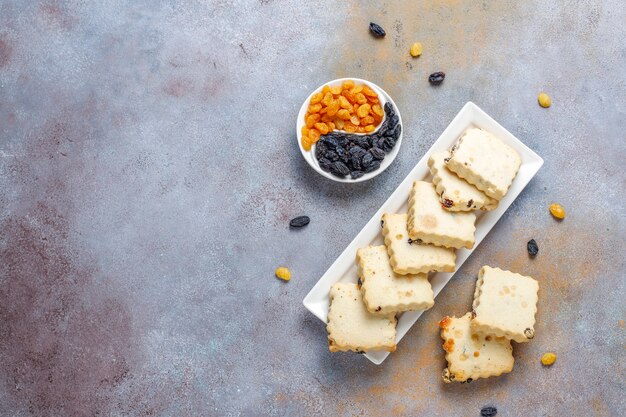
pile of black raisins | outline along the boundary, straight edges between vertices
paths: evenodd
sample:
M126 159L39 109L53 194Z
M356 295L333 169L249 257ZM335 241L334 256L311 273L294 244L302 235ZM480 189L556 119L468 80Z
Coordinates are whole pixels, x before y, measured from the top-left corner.
M320 140L315 144L315 155L321 168L335 176L344 178L349 175L353 179L357 179L365 174L378 170L386 154L392 150L400 136L401 130L399 118L391 104L388 102L384 105L385 119L377 131L369 135L361 135L338 132L334 132L321 136Z

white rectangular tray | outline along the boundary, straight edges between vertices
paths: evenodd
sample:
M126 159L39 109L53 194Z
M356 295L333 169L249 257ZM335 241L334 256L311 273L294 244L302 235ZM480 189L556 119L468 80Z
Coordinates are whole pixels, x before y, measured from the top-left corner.
M430 153L449 149L467 128L473 126L482 128L494 134L517 151L520 155L522 162L519 172L506 195L500 202L497 209L489 212L477 212L475 244L472 250L462 249L457 250L456 270L458 270L542 166L544 160L525 145L472 102L468 102L461 110L442 134L404 180L309 292L303 301L304 306L326 324L329 307L329 297L330 287L337 282L357 282L355 259L357 249L369 245L384 245L381 233L380 221L383 213L402 213L407 211L407 202L410 189L414 180L432 180L427 163ZM398 316L397 333L397 342L399 342L424 311L404 312ZM437 272L431 274L430 278L435 298L455 273ZM382 363L390 353L385 351L378 351L365 354L368 359L377 365Z

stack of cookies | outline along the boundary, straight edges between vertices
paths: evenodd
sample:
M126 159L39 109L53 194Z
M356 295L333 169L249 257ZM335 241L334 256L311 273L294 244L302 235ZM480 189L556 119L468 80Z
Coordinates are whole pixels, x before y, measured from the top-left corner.
M394 351L396 347L396 314L406 311L425 310L434 306L434 294L427 275L432 271L454 272L456 267L456 249L473 247L475 242L475 210L493 210L506 193L519 169L521 161L517 152L489 133L481 129L471 128L466 131L450 151L432 154L429 161L433 182L415 181L409 194L407 213L383 214L381 222L385 245L359 248L356 255L358 278L357 284L337 283L331 288L327 330L330 350L366 352L372 350Z
M443 371L444 382L470 382L475 379L501 375L512 370L514 361L511 340L520 343L527 342L535 336L534 328L538 297L538 282L530 277L488 266L483 266L479 273L475 291L472 311L459 318L453 317L445 317L440 321L441 335L448 365Z

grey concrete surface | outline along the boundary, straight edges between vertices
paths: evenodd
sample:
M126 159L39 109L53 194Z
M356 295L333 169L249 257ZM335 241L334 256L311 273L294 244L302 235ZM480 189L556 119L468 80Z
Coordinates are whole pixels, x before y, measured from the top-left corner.
M626 7L623 1L320 1L36 1L0 0L0 414L8 416L156 415L169 416L478 416L483 405L495 405L501 416L617 416L625 413L624 297L625 247ZM546 164L383 366L376 367L359 355L329 353L323 324L302 308L303 297L432 144L461 107L471 99L543 157ZM401 110L405 129L402 149L393 165L375 180L357 185L338 185L317 175L302 159L295 142L296 114L310 90L326 81L346 75L372 80L390 93ZM462 314L469 310L476 273L484 263L532 275L541 283L536 339L516 347L513 373L467 385L444 385L439 377L445 363L436 324L443 315ZM559 224L546 209L555 200L563 204L569 215ZM289 218L309 214L312 223L301 231L288 230ZM372 39L366 28L371 20L387 29L386 39ZM273 278L278 265L288 265L294 277L288 284ZM428 86L427 75L442 70L448 77L439 89ZM538 360L545 351L557 352L555 366L543 369ZM422 58L412 60L407 50L418 39L425 46ZM541 249L536 259L529 260L524 246L533 237ZM548 110L536 105L539 91L547 91L554 103Z

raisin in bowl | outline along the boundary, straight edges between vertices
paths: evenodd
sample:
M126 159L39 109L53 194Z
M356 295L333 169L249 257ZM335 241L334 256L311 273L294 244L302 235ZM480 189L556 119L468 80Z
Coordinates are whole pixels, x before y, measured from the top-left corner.
M399 110L391 98L382 88L371 82L356 78L341 78L329 82L313 91L301 107L297 122L297 138L301 153L309 165L320 174L334 181L348 183L365 181L373 178L384 171L396 157L402 141L402 122Z

